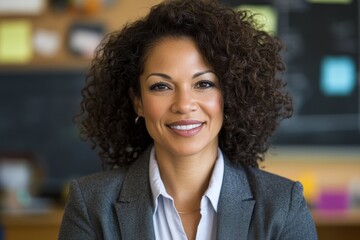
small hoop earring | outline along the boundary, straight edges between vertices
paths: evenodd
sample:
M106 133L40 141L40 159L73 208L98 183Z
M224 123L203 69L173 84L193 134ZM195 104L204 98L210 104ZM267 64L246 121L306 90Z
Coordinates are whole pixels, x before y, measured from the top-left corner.
M135 119L135 124L138 124L140 118L139 114Z

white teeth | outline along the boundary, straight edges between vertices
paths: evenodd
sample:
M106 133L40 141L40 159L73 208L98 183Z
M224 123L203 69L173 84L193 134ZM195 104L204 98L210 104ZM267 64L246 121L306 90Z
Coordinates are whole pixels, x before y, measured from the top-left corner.
M190 130L201 126L202 125L200 122L199 124L195 124L183 125L176 125L170 126L170 128L180 130Z

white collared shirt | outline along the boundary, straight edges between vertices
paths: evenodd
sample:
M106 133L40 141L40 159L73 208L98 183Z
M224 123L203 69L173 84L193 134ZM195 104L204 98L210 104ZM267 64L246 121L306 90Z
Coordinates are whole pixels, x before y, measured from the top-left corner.
M175 207L173 198L168 194L163 183L155 156L155 148L153 147L151 151L150 158L149 172L151 189L152 191L154 206L154 212L153 217L155 236L156 239L161 239L186 240L187 238L179 215ZM218 157L215 163L213 171L208 188L202 197L200 205L201 209L200 213L201 217L197 230L196 240L215 240L217 232L217 209L224 172L224 162L222 153L220 149L218 149Z

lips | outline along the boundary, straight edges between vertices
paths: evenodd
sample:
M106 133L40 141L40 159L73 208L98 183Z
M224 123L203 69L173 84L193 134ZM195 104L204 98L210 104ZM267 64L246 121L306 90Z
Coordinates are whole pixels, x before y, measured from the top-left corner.
M196 120L183 120L179 121L173 122L167 125L171 131L180 136L185 137L190 137L196 135L201 130L204 123Z
M169 126L170 128L178 130L190 130L201 126L202 125L200 122L199 124L195 124L183 125L174 125Z

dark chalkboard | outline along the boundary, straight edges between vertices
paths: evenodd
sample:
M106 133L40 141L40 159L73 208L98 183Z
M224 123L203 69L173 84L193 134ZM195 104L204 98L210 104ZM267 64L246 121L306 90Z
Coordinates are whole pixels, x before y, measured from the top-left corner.
M88 144L80 140L77 127L72 121L73 116L79 111L79 104L81 97L80 91L84 83L84 72L79 71L75 72L57 71L38 72L30 71L25 72L0 72L0 152L10 152L14 153L21 152L26 152L35 155L36 159L41 162L45 171L45 181L44 186L42 186L44 194L56 194L60 192L63 185L69 180L75 177L91 173L100 170L101 164L95 153Z
M285 78L288 83L288 88L293 97L295 110L294 115L291 119L283 122L273 138L274 143L284 145L360 145L360 109L359 64L359 1L338 1L338 3L326 3L326 1L286 0L254 0L250 1L232 0L222 0L226 4L236 7L240 5L269 6L277 13L277 32L274 34L282 38L287 50L283 53L287 68Z

